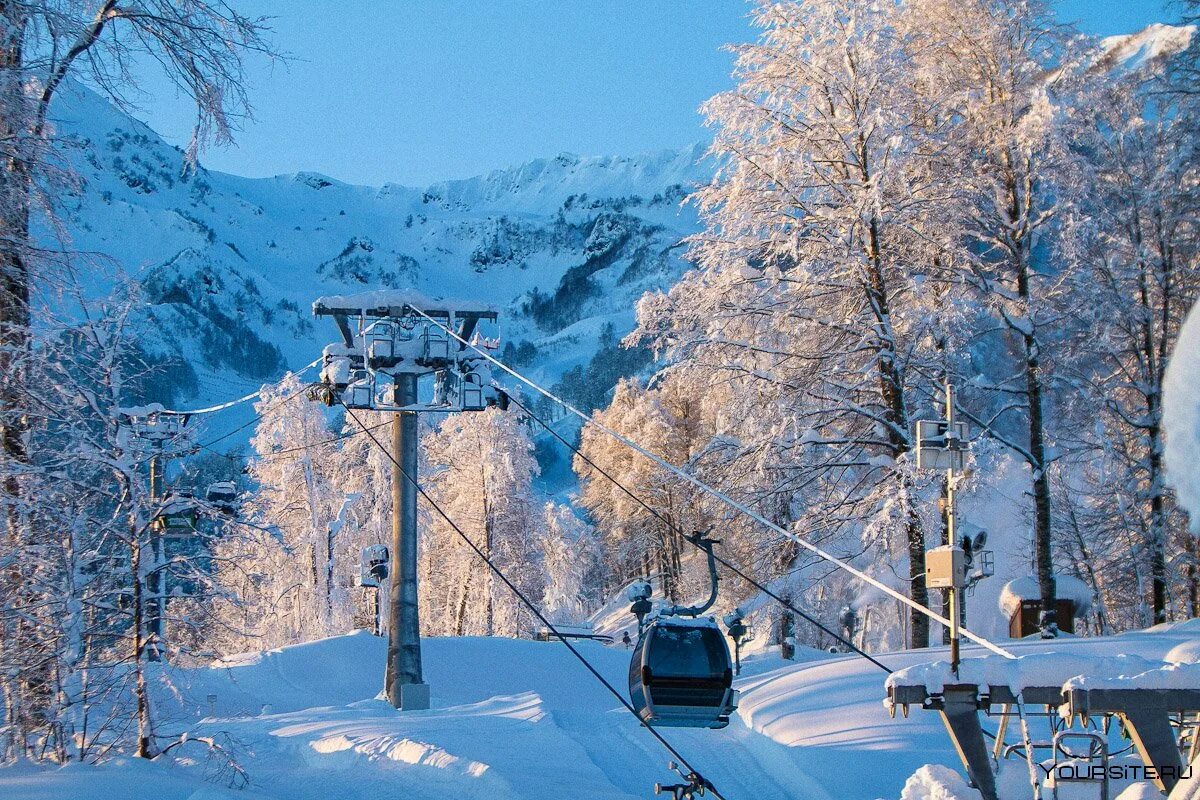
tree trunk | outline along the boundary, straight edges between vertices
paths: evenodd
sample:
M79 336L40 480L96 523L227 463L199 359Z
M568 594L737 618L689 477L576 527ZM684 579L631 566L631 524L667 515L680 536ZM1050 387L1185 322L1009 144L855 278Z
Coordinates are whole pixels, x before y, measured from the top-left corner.
M0 140L10 144L0 177L0 442L5 462L14 466L27 460L22 395L25 380L24 364L29 342L28 270L23 250L29 236L30 172L21 155L27 134L24 109L5 107L0 108ZM27 544L27 534L20 508L21 488L16 469L9 467L3 477L3 491L8 499L3 540L6 552L13 554L12 566L0 574L0 605L23 606L22 554ZM10 36L0 44L0 79L19 82L23 63L23 35L26 13L21 4L0 0L0 17ZM3 749L10 758L24 753L28 716L36 710L26 708L25 688L28 676L19 672L16 681L4 680L5 727L10 733ZM7 662L19 663L20 654L26 651L27 628L15 614L6 614L0 641ZM8 99L20 102L23 94L17 85L0 87Z
M132 609L133 613L132 632L133 641L132 654L135 677L134 689L138 728L138 735L136 751L137 758L153 758L152 729L143 660L145 648L143 609L145 594L143 590L143 577L141 567L141 548L136 532L131 531L130 563L132 586Z
M1029 404L1029 435L1035 512L1034 531L1034 542L1036 573L1041 601L1040 627L1043 638L1056 638L1058 634L1057 617L1057 604L1052 555L1051 522L1051 499L1049 479L1046 467L1042 399L1042 389L1037 344L1032 335L1025 335L1025 353L1026 391Z
M466 613L473 573L468 571L460 592L455 614L454 635L460 637L465 634L465 625Z
M876 368L878 373L880 397L889 423L888 436L892 458L899 458L911 450L911 443L908 434L908 421L902 376L898 365L894 334L891 327L889 303L883 271L879 222L873 218L869 227L866 297L876 322ZM921 607L929 608L929 594L925 582L925 533L919 516L910 504L905 530L910 568L910 598ZM919 608L910 608L911 624L910 647L916 649L929 647L929 617ZM901 475L899 488L905 497L911 499L912 485L908 478Z

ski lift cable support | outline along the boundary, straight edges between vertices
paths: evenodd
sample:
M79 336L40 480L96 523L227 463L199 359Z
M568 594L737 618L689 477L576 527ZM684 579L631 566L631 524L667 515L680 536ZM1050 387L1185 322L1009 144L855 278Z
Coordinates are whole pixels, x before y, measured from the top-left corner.
M787 609L816 627L890 675L894 671L867 652L791 603L723 557L708 549L707 554L727 569ZM593 461L519 400L510 396L510 402L519 407L554 437L636 503L669 528L682 536L684 540L698 549L702 549L676 525Z
M708 781L700 776L698 772L661 733L642 720L632 705L550 621L479 547L430 496L413 476L409 474L372 432L346 404L339 401L348 415L363 431L380 451L385 454L399 472L446 522L470 548L507 587L521 603L531 611L538 619L584 666L663 747L675 759L682 765L718 800L725 800L724 796Z
M817 556L840 568L902 603L947 627L953 626L950 620L907 596L804 538L768 520L748 507L651 452L635 442L593 418L565 400L503 363L481 348L460 336L450 328L418 309L413 310L447 332L450 336L479 353L482 357L500 369L578 417L586 424L591 424L618 441L714 498L756 521L760 524L783 535ZM961 635L997 654L1010 659L1017 658L1012 652L965 628L959 628Z

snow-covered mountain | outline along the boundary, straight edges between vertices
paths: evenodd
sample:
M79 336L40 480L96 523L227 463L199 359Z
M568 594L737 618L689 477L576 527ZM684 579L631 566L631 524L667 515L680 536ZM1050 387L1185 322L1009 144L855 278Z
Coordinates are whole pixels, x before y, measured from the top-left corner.
M378 187L352 186L312 172L257 180L201 169L187 174L182 152L96 94L79 88L63 93L53 113L58 135L82 185L63 215L73 251L101 254L83 269L91 294L104 293L118 270L134 277L145 287L147 351L169 365L149 398L185 407L228 398L311 362L336 335L332 325L311 318L311 301L317 297L374 288L413 287L431 296L486 300L502 308L501 332L513 355L549 383L595 356L600 332L610 322L617 337L633 327L633 301L648 289L669 286L685 269L678 240L697 229L695 212L680 204L690 187L710 176L700 147L631 158L560 155L469 179L449 181L421 189L389 184Z

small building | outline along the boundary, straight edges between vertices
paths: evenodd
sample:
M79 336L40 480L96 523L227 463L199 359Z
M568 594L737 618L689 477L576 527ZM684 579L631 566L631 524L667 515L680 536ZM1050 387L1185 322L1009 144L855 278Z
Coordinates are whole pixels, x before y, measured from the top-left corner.
M1008 582L1003 588L999 601L1001 611L1009 621L1009 638L1022 638L1039 633L1042 605L1038 580L1033 576L1025 576ZM1091 610L1092 596L1090 588L1082 581L1070 575L1055 575L1057 624L1060 631L1067 633L1075 633L1075 620Z

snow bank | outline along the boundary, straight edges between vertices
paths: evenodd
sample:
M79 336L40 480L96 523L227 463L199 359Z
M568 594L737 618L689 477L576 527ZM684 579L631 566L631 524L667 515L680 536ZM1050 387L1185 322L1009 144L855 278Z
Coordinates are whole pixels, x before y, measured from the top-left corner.
M1036 577L1025 576L1010 581L1004 586L999 599L999 608L1006 618L1011 618L1019 609L1022 601L1040 599L1041 594ZM1091 609L1092 601L1092 590L1082 581L1072 576L1055 574L1056 597L1074 601L1077 615L1083 615Z
M1189 512L1193 532L1200 533L1200 395L1195 390L1200 384L1200 313L1199 304L1192 308L1179 335L1168 365L1164 382L1163 421L1165 432L1165 455L1167 471L1167 481L1175 490L1181 505Z
M1195 663L1200 662L1200 640L1183 643L1170 650L1164 658L1165 661L1177 663Z
M917 770L906 782L901 795L901 800L977 800L979 793L969 787L962 777L955 771L940 765L928 764Z

